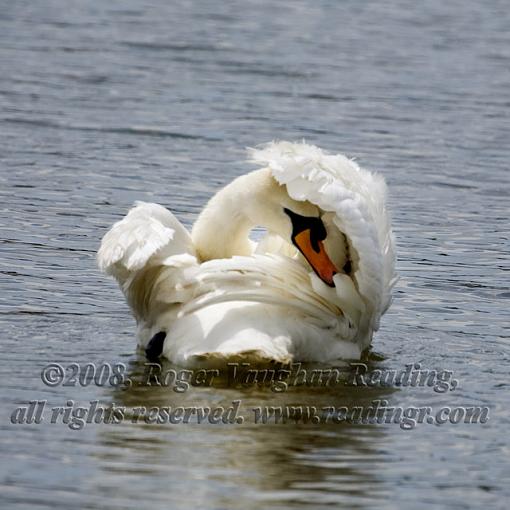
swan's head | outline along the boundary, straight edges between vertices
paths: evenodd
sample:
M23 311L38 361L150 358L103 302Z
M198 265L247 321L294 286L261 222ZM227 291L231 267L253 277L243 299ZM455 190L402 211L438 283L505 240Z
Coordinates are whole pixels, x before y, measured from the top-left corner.
M192 234L197 252L202 260L217 258L227 258L237 255L248 255L252 253L252 248L248 239L249 231L255 227L263 227L270 233L276 234L293 246L300 252L320 279L329 286L334 286L333 277L338 271L338 266L333 262L328 254L328 249L334 246L334 240L328 238L329 226L325 225L327 218L319 208L310 202L293 200L288 194L285 186L281 185L273 178L269 169L260 169L238 178L215 195L198 218L193 228Z
M329 257L324 244L328 234L321 217L313 217L303 216L296 213L290 209L284 208L284 212L288 215L292 223L292 231L291 240L294 245L301 253L322 281L330 286L334 286L333 276L339 271Z

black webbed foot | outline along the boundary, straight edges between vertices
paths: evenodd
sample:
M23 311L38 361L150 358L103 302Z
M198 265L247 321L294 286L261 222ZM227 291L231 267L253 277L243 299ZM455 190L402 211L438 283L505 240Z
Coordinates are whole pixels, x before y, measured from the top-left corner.
M158 359L162 354L164 341L166 337L166 332L160 331L153 336L149 342L145 350L146 356L150 361Z

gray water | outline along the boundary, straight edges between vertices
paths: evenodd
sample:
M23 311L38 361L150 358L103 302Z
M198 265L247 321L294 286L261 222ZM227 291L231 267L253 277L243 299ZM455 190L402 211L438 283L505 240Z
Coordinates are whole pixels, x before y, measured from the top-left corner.
M1 390L2 508L202 508L206 509L295 508L503 508L510 495L508 370L509 348L509 291L508 162L510 154L510 10L506 1L369 2L321 0L220 2L192 1L38 1L0 2L0 119L1 265L0 278ZM452 371L459 384L455 390L439 393L428 387L392 387L292 388L280 394L263 387L194 387L185 392L143 386L125 390L108 386L44 386L40 370L49 363L124 363L133 378L143 370L144 358L135 352L135 324L117 286L97 271L94 257L103 233L137 200L155 201L168 207L189 227L210 195L233 178L251 169L245 162L244 148L275 139L305 140L332 151L343 152L387 178L398 249L399 280L392 305L375 337L369 370L403 370L408 363L420 363L423 369ZM252 406L285 404L365 406L382 397L395 407L489 406L491 418L484 424L420 424L408 431L396 424L179 424L90 424L77 431L62 423L10 424L14 409L32 400L47 400L47 407L99 402L122 406L225 405L240 398L244 412Z

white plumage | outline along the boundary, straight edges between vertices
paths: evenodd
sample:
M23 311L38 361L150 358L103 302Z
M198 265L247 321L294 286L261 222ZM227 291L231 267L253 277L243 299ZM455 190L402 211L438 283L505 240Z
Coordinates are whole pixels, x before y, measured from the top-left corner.
M343 155L331 155L312 145L278 142L250 151L251 160L264 167L237 179L214 196L198 218L191 235L169 211L160 205L140 202L104 236L98 255L99 268L117 279L138 323L139 345L145 347L156 332L167 332L162 354L175 363L186 365L222 362L238 358L255 361L326 361L357 358L370 345L373 331L378 329L380 317L389 306L394 282L394 243L385 203L386 186L382 177L366 171ZM283 209L289 209L304 218L320 218L327 232L324 244L327 255L339 271L333 276L334 286L326 284L291 242L293 224ZM268 234L257 245L248 239L249 231L256 226L266 227Z

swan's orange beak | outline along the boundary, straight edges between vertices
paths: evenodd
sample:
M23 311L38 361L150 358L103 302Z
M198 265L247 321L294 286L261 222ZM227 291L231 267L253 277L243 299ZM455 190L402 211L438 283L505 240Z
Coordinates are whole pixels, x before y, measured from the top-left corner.
M337 269L328 256L322 242L317 239L315 248L312 244L311 233L311 229L305 229L294 237L294 242L319 277L328 285L332 287L334 286L333 276L339 271Z

